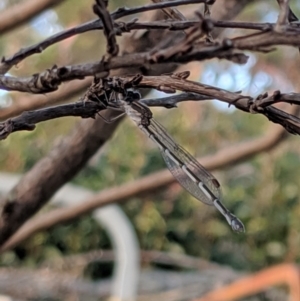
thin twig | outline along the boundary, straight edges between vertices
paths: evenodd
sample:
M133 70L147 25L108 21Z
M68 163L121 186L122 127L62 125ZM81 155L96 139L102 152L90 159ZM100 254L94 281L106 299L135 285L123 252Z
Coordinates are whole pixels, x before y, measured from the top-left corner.
M206 100L213 99L213 97L209 97L205 95L197 94L198 93L185 92L187 93L182 93L166 97L158 98L152 98L142 99L139 101L150 107L164 107L169 109L171 108L175 108L177 107L177 103L188 101L202 101Z
M58 106L32 111L23 112L20 116L9 119L7 121L0 123L0 140L6 139L11 133L18 131L31 131L35 129L36 124L42 122L53 119L58 118L69 116L75 116L85 118L94 118L99 111L104 109L102 106L94 102L79 102Z
M212 97L221 101L228 103L228 105L232 105L241 110L246 112L263 114L270 120L275 123L279 123L281 125L289 132L293 134L300 134L300 119L297 117L282 111L270 105L270 100L268 107L260 107L255 105L255 98L232 92L226 90L192 81L187 80L179 77L175 74L170 76L153 76L141 77L140 81L134 87L147 88L153 88L159 90L174 90L187 91L204 95L208 97ZM300 101L300 94L292 93L294 94L285 94L283 99L280 93L274 99L274 103L281 102L294 103L298 103L297 97ZM129 78L122 78L127 82Z
M96 19L75 27L58 33L48 38L41 42L26 48L22 49L16 53L12 56L8 58L3 57L0 67L0 74L4 74L9 71L12 67L31 55L42 52L50 46L75 35L94 30L103 29L103 23L98 19ZM204 3L209 0L177 0L175 1L159 3L130 8L125 8L125 7L117 9L114 13L111 14L111 19L116 20L125 16L131 15L143 12L159 9L175 6L178 6L201 2Z
M132 67L141 67L153 62L151 55L147 52L141 53L128 54L121 57L114 57L108 63L100 62L85 64L59 67L55 66L39 74L35 74L34 76L25 78L18 78L0 75L0 89L28 92L33 93L43 93L55 91L62 82L68 81L76 78L79 79L111 70L116 69ZM190 52L171 56L167 55L156 57L156 63L166 63L170 62L179 63L186 63L192 61L199 61L214 58L221 58L230 60L239 63L245 63L248 57L241 53L236 53L235 50L244 50L271 51L270 47L277 45L287 45L300 46L300 40L297 34L289 32L281 33L273 31L269 31L231 39L225 39L222 43L217 42L212 45L206 45L200 44L193 47ZM101 76L107 76L106 72ZM177 50L180 52L180 48Z
M85 64L67 66L59 67L55 66L41 73L25 78L20 78L0 75L0 89L13 91L17 91L33 93L48 93L57 90L61 83L75 79L82 79L88 76L94 76L96 73L98 77L107 77L109 69L110 70L133 67L142 67L153 61L148 52L143 53L138 53L128 54L121 57L114 57L108 62L97 62ZM221 58L234 61L234 62L243 64L247 62L247 56L241 53L236 53L224 43L206 47L200 46L195 46L192 51L181 55L169 57L169 55L157 57L157 63L161 64L170 62L181 63L186 63L192 61L199 61L214 58Z
M110 15L107 9L107 3L104 2L104 0L96 0L96 4L93 5L93 10L95 14L97 14L101 21L102 21L104 34L106 38L107 42L107 57L103 59L105 60L103 61L107 61L111 58L110 57L118 55L119 49L119 47L116 40L116 35L114 30L114 26Z
M138 82L131 84L132 88L151 88L166 92L185 91L191 91L188 93L184 93L160 99L142 99L143 103L150 106L163 106L167 108L174 108L179 101L216 99L228 103L228 105L233 105L238 109L250 113L258 113L267 117L270 121L280 124L289 132L293 134L300 134L300 119L275 107L271 106L279 102L300 105L300 93L293 93L283 94L276 90L270 98L266 93L261 96L255 97L248 96L192 81L186 80L188 73L183 72L170 75L154 76L140 76ZM36 124L43 121L69 116L79 116L83 118L94 117L96 113L104 109L100 102L88 101L86 102L74 103L66 105L53 107L29 112L25 112L19 116L8 120L0 124L0 140L5 139L13 132L27 130L33 130ZM133 77L117 77L116 80L120 81L121 84L129 86ZM93 89L93 94L97 93L100 95L102 91L98 91L96 86L92 85L90 89Z
M112 262L116 260L116 255L114 250L107 250L97 249L88 252L56 258L50 258L49 260L45 260L38 268L47 268L53 271L64 271L71 274L75 270L81 272L89 264L93 262ZM211 269L226 268L220 265L201 258L197 257L190 256L186 254L171 252L166 252L154 250L140 250L141 262L144 263L155 263L182 268L196 270ZM78 278L80 275L78 273Z
M47 95L15 95L12 105L6 107L0 108L0 121L3 121L9 118L15 117L19 115L25 111L30 111L38 109L55 105L61 104L71 98L77 96L81 94L82 95L91 84L91 78L87 78L81 81L77 80L71 82L64 85L57 91Z

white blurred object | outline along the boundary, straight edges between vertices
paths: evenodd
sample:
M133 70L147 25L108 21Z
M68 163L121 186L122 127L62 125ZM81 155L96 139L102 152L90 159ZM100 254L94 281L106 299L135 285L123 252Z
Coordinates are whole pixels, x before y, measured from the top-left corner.
M132 301L136 299L138 287L138 283L140 271L140 259L138 239L137 240L136 234L129 220L122 210L118 205L108 205L102 208L94 210L93 216L106 230L111 240L116 256L114 268L113 282L111 292L111 299L113 300ZM59 206L70 207L82 203L94 193L92 191L73 185L67 184L58 191L53 197L50 202ZM7 194L18 182L21 177L22 176L8 173L0 173L0 194ZM3 301L7 301L11 300L8 296L7 299L3 299Z

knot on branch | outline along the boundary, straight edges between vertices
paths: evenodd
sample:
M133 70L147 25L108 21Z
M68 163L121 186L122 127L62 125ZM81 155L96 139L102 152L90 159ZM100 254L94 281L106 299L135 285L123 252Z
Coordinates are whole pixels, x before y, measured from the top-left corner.
M13 132L22 130L31 131L35 129L35 125L28 122L22 121L22 115L26 115L26 112L24 112L20 117L16 117L12 119L8 119L7 121L0 123L0 140L4 140L5 139Z
M272 95L269 96L267 91L263 94L258 95L254 101L253 100L251 104L249 104L249 109L251 113L263 112L265 108L271 105L280 101L281 99L282 94L281 93L279 90L275 90Z
M205 6L205 13L204 17L203 15L200 11L196 11L195 14L196 16L199 20L199 26L200 32L198 33L199 35L197 38L197 39L205 37L205 41L208 43L212 43L213 42L213 38L211 35L211 31L213 30L214 26L214 25L213 21L209 18L205 18L205 14L206 15L210 16L210 12L207 3ZM197 27L196 25L195 28Z
M212 20L207 18L205 18L202 20L201 27L201 28L204 33L208 34L213 30L214 26L214 24Z
M248 102L249 108L250 113L254 114L263 112L264 110L263 106L261 106L263 102L263 100L267 98L268 97L268 93L266 91L264 94L260 94L255 98L257 99L252 99Z
M7 119L7 121L0 124L0 140L2 140L6 139L9 134L13 132L14 126L13 128L13 123L10 118L8 121Z
M103 83L104 87L109 87L109 89L117 90L119 89L124 91L125 90L132 88L136 86L140 83L143 78L144 77L140 74L135 74L137 75L125 77L123 78L119 77L115 77L104 79L103 78Z
M114 28L113 21L107 9L108 1L109 0L98 0L94 1L96 2L93 6L93 12L99 17L103 24L103 28L104 32L107 42L107 54L104 61L109 61L111 57L116 56L117 56L119 51L119 47L116 40L116 34Z
M173 73L170 75L172 78L181 79L187 79L190 75L190 71L183 71L181 72L177 72Z
M116 35L120 35L121 36L123 32L130 32L135 24L138 20L138 18L134 18L134 19L128 22L122 22L122 21L115 23L115 29Z
M50 69L48 69L44 72L40 74L34 74L32 79L29 83L29 87L32 93L38 93L45 92L43 93L51 92L57 90L62 81L61 78L66 72L67 70L65 67L59 68L55 65Z

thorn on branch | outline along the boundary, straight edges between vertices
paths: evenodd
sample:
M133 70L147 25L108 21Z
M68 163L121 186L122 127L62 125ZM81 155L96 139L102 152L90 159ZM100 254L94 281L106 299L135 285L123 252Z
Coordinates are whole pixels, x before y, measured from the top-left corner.
M13 124L11 120L10 119L8 120L4 123L3 122L0 126L0 140L3 140L7 138L9 134L13 132Z
M204 18L202 22L201 27L202 31L206 33L206 34L210 34L210 33L213 29L214 28L214 24L212 20L210 19Z
M273 92L273 95L274 101L278 101L281 97L281 93L280 90L277 90Z
M33 93L48 92L54 91L58 89L58 88L61 83L61 77L62 77L68 72L67 68L63 67L59 68L55 65L50 69L46 69L45 73L37 74L33 74L32 78L28 84L29 88Z
M127 22L121 22L121 21L117 23L115 23L115 26L116 34L121 36L123 32L130 32L132 27L133 27L133 25L137 23L139 19L137 18L135 18L130 21L126 23Z
M202 23L201 27L203 32L205 32L207 37L206 36L206 41L211 43L214 41L213 37L211 33L214 27L213 21L210 18L211 12L210 14L210 9L208 4L205 4L204 7L204 18L202 19Z
M171 77L179 79L187 79L190 75L190 71L185 71L181 72L178 72L171 74Z

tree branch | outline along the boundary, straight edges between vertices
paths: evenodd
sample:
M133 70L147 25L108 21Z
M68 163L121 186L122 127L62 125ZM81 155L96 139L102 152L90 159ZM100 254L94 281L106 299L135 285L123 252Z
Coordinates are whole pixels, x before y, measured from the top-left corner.
M227 301L236 300L256 294L266 290L272 287L279 285L283 285L288 286L289 290L289 300L299 300L300 296L299 275L299 267L295 264L288 263L284 263L276 266L270 267L263 270L254 274L247 276L237 280L232 283L209 292L203 296L193 300L196 301Z
M103 29L102 21L96 19L70 29L62 31L48 38L41 42L19 51L12 56L8 58L3 57L2 62L0 65L0 74L4 74L9 71L12 67L31 55L42 52L50 46L75 35L94 30ZM185 5L195 3L204 3L210 0L175 0L177 1L166 2L130 8L123 7L111 14L111 19L116 20L125 16L148 11L175 6ZM35 3L35 0L30 0Z
M187 72L181 72L170 75L154 76L138 76L138 81L135 85L130 77L116 77L113 79L107 79L115 82L119 81L120 86L125 86L130 84L135 88L151 88L170 93L174 93L176 90L183 91L190 91L190 93L185 93L159 99L143 99L142 102L151 106L163 106L167 108L172 108L176 107L178 102L190 100L218 99L231 105L245 112L265 115L270 121L281 124L287 131L293 134L300 134L300 119L271 105L279 102L300 105L300 93L281 94L280 91L276 91L270 96L266 93L255 98L232 92L185 79L190 74ZM97 113L105 108L101 101L97 102L85 101L38 110L25 112L19 116L0 123L0 140L6 139L13 132L26 130L27 131L34 130L37 123L52 119L70 116L76 116L84 118L94 117ZM94 83L90 88L93 92L91 94L101 95L102 91L102 86L98 87L98 83Z
M109 61L110 57L115 56L118 54L119 50L119 46L117 45L116 36L112 19L107 9L107 3L104 2L104 0L96 0L96 4L93 5L93 10L96 15L98 15L99 19L101 20L103 25L103 29L107 42L107 58L104 59L104 61Z
M109 62L99 62L59 67L55 66L39 74L34 74L33 76L25 78L16 78L16 77L0 75L0 89L13 91L17 91L33 93L47 93L57 90L61 83L75 79L82 79L88 76L98 75L98 77L106 77L109 70L113 70L122 68L137 67L141 67L153 63L153 57L147 52L142 53L135 53L111 58ZM236 53L230 48L229 50L227 43L204 47L200 46L195 46L193 51L177 56L160 55L155 57L155 63L162 64L173 62L178 63L186 63L192 61L199 61L214 58L221 58L231 60L241 64L246 63L248 57L245 55L240 53ZM180 48L178 50L180 53Z
M91 76L103 72L102 77L106 76L108 71L122 68L137 67L141 67L149 64L182 63L186 63L192 61L200 61L213 58L221 58L231 60L238 63L245 63L248 57L241 53L236 53L235 50L245 50L270 51L270 47L274 45L287 45L300 46L300 40L297 34L289 32L282 33L273 31L269 31L231 39L226 39L222 42L217 42L212 45L194 45L191 49L185 48L185 44L177 49L177 54L173 53L169 55L168 50L171 51L173 47L170 47L163 52L159 52L155 57L147 52L129 54L119 57L114 57L108 62L97 62L86 64L59 67L55 66L39 74L36 74L31 77L23 78L19 78L7 76L0 76L0 88L6 90L10 90L34 93L45 93L55 91L62 82L69 81L75 79L82 79L87 76Z
M211 97L235 106L236 108L246 112L263 114L265 116L274 123L279 123L289 132L293 134L300 134L300 119L296 116L284 112L270 105L271 104L281 102L286 102L292 104L300 104L300 94L295 93L285 94L281 94L280 91L275 91L270 98L267 94L258 97L258 104L256 104L256 99L250 96L247 96L211 86L202 84L198 82L191 81L181 78L181 73L175 73L170 76L165 75L159 76L141 76L139 81L133 86L143 88L152 88L163 91L171 91L175 92L176 90L193 92L204 96ZM124 82L130 82L127 77L123 78Z
M104 107L94 102L78 102L76 103L68 104L34 111L30 111L24 112L19 116L8 120L0 124L0 140L7 138L7 136L14 132L19 131L31 131L35 129L36 124L45 121L53 119L58 118L69 116L75 116L85 118L94 118L99 111L104 109Z
M36 95L24 96L18 94L14 100L12 106L5 107L0 109L0 122L8 118L17 116L25 111L33 110L63 102L65 102L72 97L74 97L79 94L83 94L90 85L92 81L91 78L86 78L85 80L77 81L73 81L68 83L64 85L58 90L50 94L46 95Z
M187 29L198 25L200 21L196 20L176 21L164 20L160 21L142 22L138 22L138 19L134 19L127 22L115 22L115 29L121 33L125 33L133 30L137 30L166 29L172 31L179 31ZM250 22L228 21L221 21L209 19L208 20L212 23L214 27L223 28L245 29L254 30L265 31L272 30L276 23L254 23ZM291 24L287 26L287 31L294 31L299 29L296 26L296 24Z
M82 274L82 270L89 264L93 262L113 262L116 258L114 250L96 250L98 249L79 254L72 255L61 257L57 259L50 259L43 262L39 267L42 268L47 268L55 272L64 271L68 273L73 272L72 274L75 274L74 269L80 273L77 273L78 277ZM182 268L195 270L212 269L216 269L222 267L215 263L196 257L190 256L185 254L164 252L155 250L140 250L141 262L144 263L155 263L178 267Z
M1 293L23 300L49 300L72 300L76 295L77 300L93 300L109 296L110 290L108 285L100 285L97 283L75 277L63 272L55 272L45 269L15 268L9 267L11 268L0 268L0 285Z

